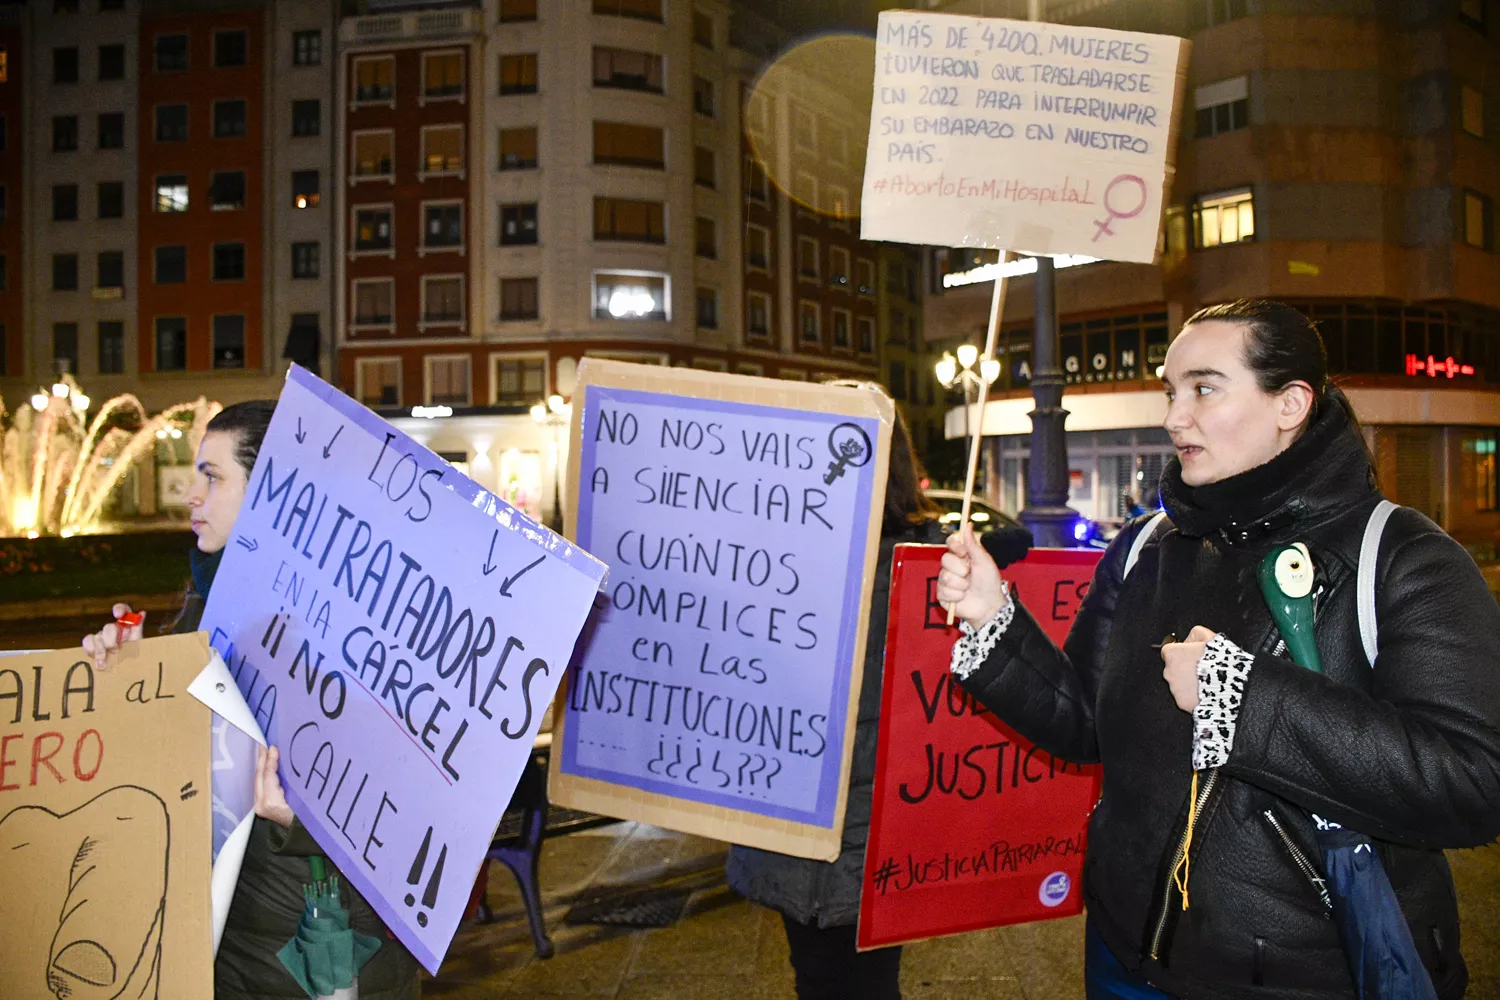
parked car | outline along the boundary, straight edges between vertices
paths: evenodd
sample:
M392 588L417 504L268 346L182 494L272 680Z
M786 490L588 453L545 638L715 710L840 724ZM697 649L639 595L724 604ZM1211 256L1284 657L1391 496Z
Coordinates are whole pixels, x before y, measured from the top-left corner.
M945 535L958 529L962 514L963 492L954 490L927 490L926 494L942 511L939 520ZM1002 526L1016 526L1020 522L977 497L971 501L970 520L976 533L986 533Z

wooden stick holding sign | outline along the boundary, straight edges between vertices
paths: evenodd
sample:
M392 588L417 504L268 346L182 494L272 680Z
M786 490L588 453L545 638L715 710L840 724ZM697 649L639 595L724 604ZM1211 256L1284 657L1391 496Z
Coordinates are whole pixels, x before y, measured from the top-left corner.
M983 437L983 420L990 382L984 375L984 366L995 354L998 331L1005 305L1007 279L1003 272L995 279L988 323L985 346L978 363L981 378L977 405L979 414L977 430L972 436L958 530L962 531L969 521L979 455ZM947 625L952 626L955 619L954 606L948 606ZM998 259L1003 263L1005 256L1003 251Z

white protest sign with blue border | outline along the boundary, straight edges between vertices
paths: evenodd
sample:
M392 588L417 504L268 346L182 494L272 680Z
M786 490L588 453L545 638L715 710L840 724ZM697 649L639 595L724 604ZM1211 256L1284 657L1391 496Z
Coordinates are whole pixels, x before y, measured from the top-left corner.
M944 246L988 247L1037 254L1068 254L1148 264L1155 259L1165 191L1173 173L1190 43L1178 37L1082 26L916 11L883 11L879 14L872 112L860 213L862 238Z
M569 676L568 695L555 730L551 790L555 803L801 856L831 859L839 853L855 718L862 675L868 605L881 532L892 408L878 390L805 384L586 359L580 367L570 468L572 537L610 561L611 576Z
M453 936L494 830L532 752L533 743L605 573L604 565L574 544L533 522L363 407L295 365L287 378L202 619L269 742L281 749L280 777L293 810L329 857L426 969L435 973Z

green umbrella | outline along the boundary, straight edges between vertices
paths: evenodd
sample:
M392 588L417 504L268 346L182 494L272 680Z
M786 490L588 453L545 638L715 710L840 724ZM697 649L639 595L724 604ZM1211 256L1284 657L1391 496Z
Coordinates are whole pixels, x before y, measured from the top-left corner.
M349 915L340 900L340 883L337 876L325 877L324 858L315 856L309 860L313 883L304 887L306 905L295 935L278 953L279 960L310 998L358 996L355 987L358 971L380 948L379 939L353 931L349 925Z

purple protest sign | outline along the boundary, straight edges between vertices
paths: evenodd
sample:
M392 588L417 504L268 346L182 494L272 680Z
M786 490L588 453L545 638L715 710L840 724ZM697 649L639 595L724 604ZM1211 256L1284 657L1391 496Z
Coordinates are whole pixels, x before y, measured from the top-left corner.
M644 391L612 385L584 386L576 471L576 539L611 563L611 579L570 678L559 753L554 756L554 800L568 798L568 777L629 790L615 806L584 798L580 806L748 843L760 842L815 856L835 847L841 825L850 720L872 560L872 532L878 532L888 426L862 391L805 385L799 390L822 405L777 404L766 380L719 378L713 399L685 373L655 378L689 381L678 391ZM641 792L672 802L660 812L631 812ZM725 829L724 809L741 813L750 829L742 834ZM813 839L798 845L783 838L788 826L812 828ZM760 403L722 397L742 383Z
M202 621L270 742L282 749L280 777L296 814L329 856L424 966L435 973L457 926L491 836L530 755L534 739L604 574L604 566L583 550L531 521L361 406L295 366L276 407Z

